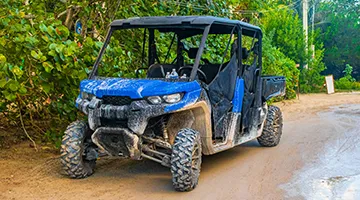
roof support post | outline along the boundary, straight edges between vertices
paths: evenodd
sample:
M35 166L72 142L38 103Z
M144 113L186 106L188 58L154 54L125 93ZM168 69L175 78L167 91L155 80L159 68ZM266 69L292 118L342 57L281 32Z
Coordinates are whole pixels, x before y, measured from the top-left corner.
M149 27L149 44L148 53L149 57L148 62L149 60L148 66L150 66L155 63L155 54L157 53L153 51L157 48L155 48L154 33L154 29L150 29Z
M195 62L193 66L193 68L191 72L190 79L191 81L195 79L195 77L197 74L198 69L200 61L205 45L206 40L210 29L210 25L206 26L204 31L203 34L199 48L199 49L196 56Z
M89 76L89 79L93 79L97 74L98 66L101 60L107 46L110 41L112 32L112 28L110 28L106 36L105 42L104 43L94 64L93 67L93 68Z

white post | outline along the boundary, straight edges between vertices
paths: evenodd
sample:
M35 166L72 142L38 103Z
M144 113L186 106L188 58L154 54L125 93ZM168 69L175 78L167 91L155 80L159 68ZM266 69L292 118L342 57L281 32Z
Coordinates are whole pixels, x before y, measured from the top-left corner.
M314 28L315 14L316 4L316 0L313 0L313 4L312 15L312 38L313 36L312 41L311 49L312 51L312 59L315 59L315 52L314 37L315 32Z
M308 52L308 0L303 0L303 29L305 33L305 51L307 55ZM307 64L303 67L306 69L308 69L308 65Z

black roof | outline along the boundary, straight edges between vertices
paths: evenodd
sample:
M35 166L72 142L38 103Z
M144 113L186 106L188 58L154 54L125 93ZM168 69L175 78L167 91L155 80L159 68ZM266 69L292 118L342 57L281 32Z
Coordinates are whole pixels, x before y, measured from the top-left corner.
M251 32L260 32L261 34L261 29L257 26L244 22L237 20L232 20L227 18L223 18L210 16L156 16L154 17L135 17L126 19L116 20L111 23L111 27L135 27L158 26L168 26L191 25L197 26L206 25L210 25L214 23L218 24L227 25L240 25L244 29Z

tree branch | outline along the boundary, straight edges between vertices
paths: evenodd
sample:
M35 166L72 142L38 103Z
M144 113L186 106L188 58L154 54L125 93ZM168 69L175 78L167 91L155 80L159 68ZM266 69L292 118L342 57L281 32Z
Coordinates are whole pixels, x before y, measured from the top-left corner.
M30 136L26 130L24 125L22 116L21 109L19 103L18 104L19 108L20 120L22 128L27 137L32 143L36 151L38 151L37 146L35 142Z

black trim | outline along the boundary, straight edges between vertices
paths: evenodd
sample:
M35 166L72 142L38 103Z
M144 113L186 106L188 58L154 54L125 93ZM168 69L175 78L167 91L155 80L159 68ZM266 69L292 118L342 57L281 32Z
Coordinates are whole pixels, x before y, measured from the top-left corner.
M238 76L241 77L242 75L243 68L242 63L242 49L241 51L242 47L242 28L240 27L238 31L238 68L239 66L238 71Z
M236 28L236 26L234 26L230 34L230 37L226 47L225 51L223 55L221 64L218 70L218 73L216 74L219 74L221 70L224 63L224 60L226 56L231 42L233 35L234 31ZM231 55L230 60L231 58L231 57L234 55Z
M149 29L149 36L148 53L148 66L150 66L155 63L155 58L153 50L155 44L154 37L154 29L150 29L149 27L148 31Z
M209 33L210 27L210 25L206 27L203 34L202 39L200 44L199 49L196 56L195 63L194 63L192 71L191 70L190 80L195 80L195 77L197 74L198 69L200 61L205 45L206 40Z
M107 46L110 41L112 33L112 28L110 28L106 36L106 38L104 44L101 49L99 53L99 55L96 60L93 66L93 68L90 75L89 74L89 79L93 79L96 75L97 74L98 66L101 60Z
M160 26L167 27L191 27L195 28L195 27L211 25L215 23L219 24L228 25L238 25L244 28L243 32L247 35L251 35L255 32L261 32L260 27L244 22L237 20L232 20L227 18L223 18L210 16L155 16L153 17L137 17L125 19L117 20L113 21L110 26L118 28L140 28L138 27L146 28L153 27L159 28Z

